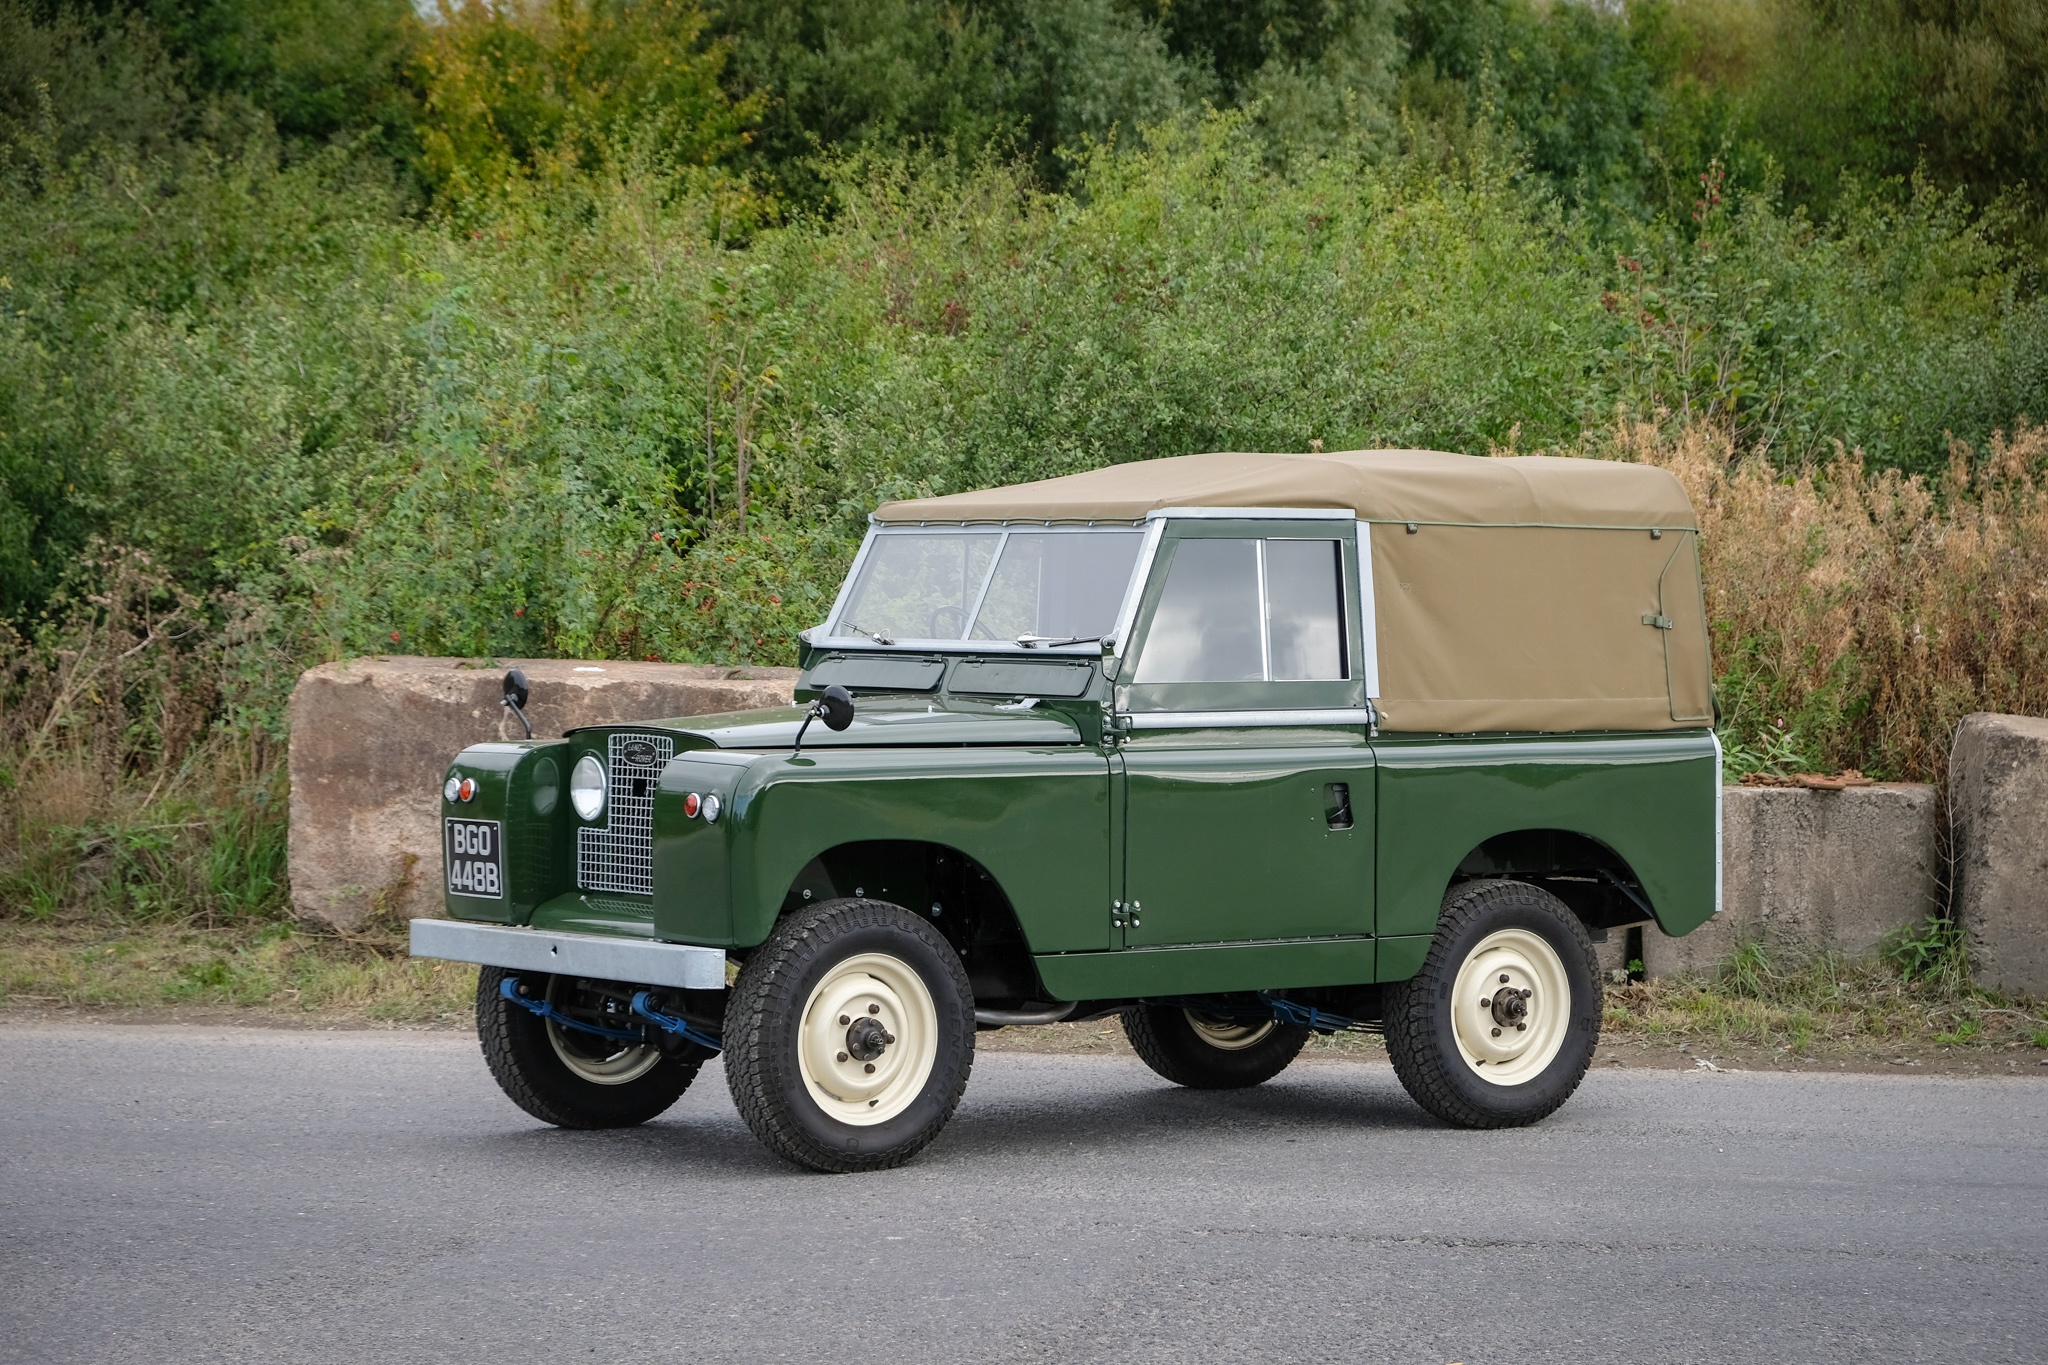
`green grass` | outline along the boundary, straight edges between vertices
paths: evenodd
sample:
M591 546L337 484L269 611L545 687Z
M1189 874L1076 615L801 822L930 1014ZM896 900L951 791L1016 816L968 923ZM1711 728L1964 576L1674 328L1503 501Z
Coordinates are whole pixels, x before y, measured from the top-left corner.
M409 959L394 942L321 936L278 921L210 929L177 924L72 920L25 922L0 922L0 1007L85 1008L100 1010L199 1010L245 1012L256 1022L280 1016L314 1016L357 1022L468 1025L476 971L464 965Z
M1711 973L1608 987L1603 1027L1609 1039L1837 1056L1945 1049L1989 1053L2012 1050L2048 1052L2048 1022L2028 1003L1969 986L1960 938L1946 920L1895 937L1878 959L1852 960L1837 954L1798 956L1746 943Z

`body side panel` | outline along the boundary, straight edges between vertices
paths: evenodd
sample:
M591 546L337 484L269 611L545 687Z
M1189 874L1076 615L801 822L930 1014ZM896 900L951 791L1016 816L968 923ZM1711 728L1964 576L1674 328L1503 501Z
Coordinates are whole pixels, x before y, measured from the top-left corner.
M1490 837L1527 829L1561 829L1596 840L1618 854L1635 874L1663 932L1683 935L1715 912L1719 770L1714 736L1705 730L1684 733L1473 737L1382 735L1375 745L1379 763L1378 932L1383 936L1431 934L1444 893L1464 856Z

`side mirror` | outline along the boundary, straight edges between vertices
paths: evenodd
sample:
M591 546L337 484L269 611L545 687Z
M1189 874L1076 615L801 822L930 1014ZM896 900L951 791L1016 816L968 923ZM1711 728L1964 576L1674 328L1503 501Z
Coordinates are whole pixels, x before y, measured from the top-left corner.
M815 720L822 719L828 728L836 732L845 730L852 722L855 712L854 696L843 685L834 684L826 687L806 713L794 739L792 759L801 757L803 740L810 724Z
M523 710L530 694L528 681L522 671L516 668L508 671L503 681L503 705L519 719L528 740L533 737L532 727Z
M852 695L844 686L833 684L824 689L817 703L819 714L828 729L837 732L847 729L855 716L855 703Z

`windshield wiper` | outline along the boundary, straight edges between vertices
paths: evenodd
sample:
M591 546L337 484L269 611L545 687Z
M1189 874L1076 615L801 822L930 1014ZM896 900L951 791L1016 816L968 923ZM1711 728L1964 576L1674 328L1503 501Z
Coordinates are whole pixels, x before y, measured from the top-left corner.
M1051 648L1086 643L1100 643L1105 636L1078 636L1066 638L1045 637L1027 633L1014 638L1013 642L1027 649L1039 647Z
M846 620L842 625L844 629L869 638L878 643L888 646L896 645L895 639L880 632L868 630Z

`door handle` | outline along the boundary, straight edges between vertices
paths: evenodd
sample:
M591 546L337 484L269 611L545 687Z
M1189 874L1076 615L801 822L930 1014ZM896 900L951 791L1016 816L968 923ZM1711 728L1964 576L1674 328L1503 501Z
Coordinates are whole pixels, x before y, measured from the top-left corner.
M1333 830L1346 830L1352 828L1354 823L1350 800L1348 783L1337 782L1325 784L1325 810L1327 827Z

